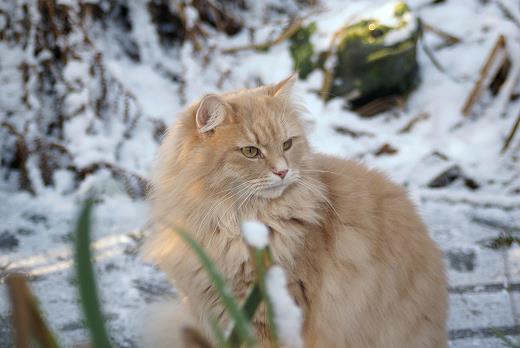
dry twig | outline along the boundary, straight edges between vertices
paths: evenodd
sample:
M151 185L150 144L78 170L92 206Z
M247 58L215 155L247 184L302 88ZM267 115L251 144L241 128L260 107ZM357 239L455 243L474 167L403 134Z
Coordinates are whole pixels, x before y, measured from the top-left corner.
M459 43L462 41L460 38L446 32L438 28L432 26L428 24L421 20L422 26L422 28L426 31L428 31L435 34L445 40L444 44L440 46L437 46L437 49L441 47L448 47Z
M520 123L520 114L519 114L508 136L505 141L503 146L501 150L501 153L505 153L510 145L519 127Z
M428 119L430 116L426 111L415 116L402 128L397 132L400 134L409 133L416 124L421 121Z
M15 344L17 348L29 348L32 341L31 338L35 338L41 347L46 348L53 348L57 346L55 339L45 322L41 313L23 275L19 274L13 274L7 277L6 282L11 300L12 310L12 319L15 336Z
M479 95L482 90L484 82L489 74L490 70L493 65L493 63L496 59L500 50L505 49L506 41L504 35L500 35L495 44L484 64L480 72L480 76L474 86L463 107L462 111L465 116L469 115L469 114Z
M234 53L245 50L264 50L270 48L283 42L288 39L298 31L302 27L303 23L303 18L297 18L289 24L279 36L273 40L269 40L263 43L257 44L252 44L230 48L224 49L222 53Z

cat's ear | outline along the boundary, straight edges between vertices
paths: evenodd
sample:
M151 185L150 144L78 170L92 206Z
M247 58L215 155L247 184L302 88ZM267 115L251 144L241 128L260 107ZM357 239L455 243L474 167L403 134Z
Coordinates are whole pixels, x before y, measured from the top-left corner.
M214 94L209 94L202 98L197 108L195 117L197 129L198 129L200 133L205 133L213 130L224 121L228 108L227 103L218 96Z
M293 87L297 79L297 75L298 74L294 73L288 77L280 82L272 86L268 87L268 94L271 96L275 96L288 97L291 95Z

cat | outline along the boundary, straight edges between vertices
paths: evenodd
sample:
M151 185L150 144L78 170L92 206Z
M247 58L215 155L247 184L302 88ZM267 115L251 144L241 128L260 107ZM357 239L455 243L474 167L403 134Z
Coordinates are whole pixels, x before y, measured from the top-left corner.
M210 94L188 107L168 131L160 147L153 176L152 214L153 230L144 245L144 254L169 276L183 297L179 302L159 303L151 311L152 317L146 321L145 347L168 347L180 345L182 327L192 326L211 340L208 310L224 326L229 320L205 271L196 257L173 230L174 226L190 231L192 237L203 246L238 297L243 298L255 278L249 262L249 252L239 230L240 222L246 219L256 219L267 225L270 232L270 244L275 262L287 270L289 290L304 313L303 339L305 347L446 348L447 284L441 252L429 236L426 228L403 189L389 181L384 175L356 162L311 152L300 117L306 110L292 95L296 77L292 76L276 84L222 94ZM269 346L264 311L254 318L254 326L263 346Z

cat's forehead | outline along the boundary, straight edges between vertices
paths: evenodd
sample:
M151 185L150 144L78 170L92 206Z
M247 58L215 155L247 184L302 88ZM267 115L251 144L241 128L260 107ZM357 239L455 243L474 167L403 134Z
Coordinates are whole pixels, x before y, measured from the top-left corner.
M266 145L274 141L278 141L287 137L290 132L290 126L287 120L287 110L284 110L283 105L276 103L265 98L252 98L246 102L236 103L235 106L236 120L242 131L250 141L260 144Z

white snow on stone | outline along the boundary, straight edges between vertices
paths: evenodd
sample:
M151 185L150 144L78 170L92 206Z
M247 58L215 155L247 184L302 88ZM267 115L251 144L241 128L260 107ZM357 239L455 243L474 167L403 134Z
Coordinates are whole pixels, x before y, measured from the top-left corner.
M274 265L266 272L266 284L267 292L272 304L274 313L274 319L279 340L281 341L282 345L291 348L299 348L303 347L302 329L303 319L302 310L296 304L294 300L289 293L287 286L287 279L284 271L280 266Z
M241 223L241 231L247 243L248 244L258 249L263 249L268 245L269 241L269 233L268 229L266 225L256 220L248 220Z
M408 40L417 29L417 19L411 12L407 12L409 13L404 14L402 18L406 24L398 29L395 29L387 33L384 39L385 45L390 46L403 41Z
M394 15L396 5L402 1L390 1L381 6L376 4L373 9L364 12L361 18L366 19L377 19L381 24L392 27L399 25L400 18Z

